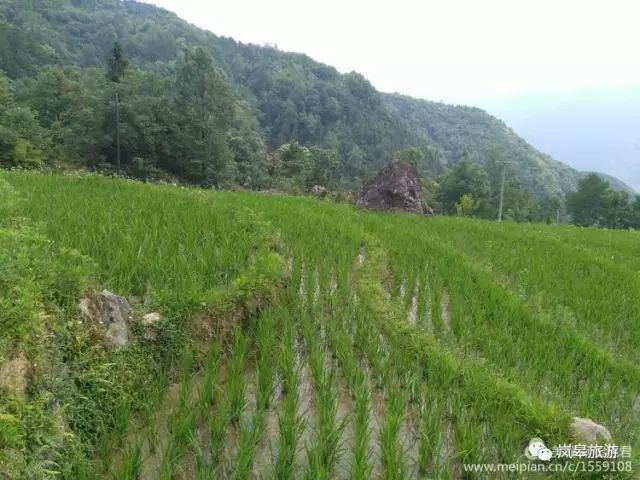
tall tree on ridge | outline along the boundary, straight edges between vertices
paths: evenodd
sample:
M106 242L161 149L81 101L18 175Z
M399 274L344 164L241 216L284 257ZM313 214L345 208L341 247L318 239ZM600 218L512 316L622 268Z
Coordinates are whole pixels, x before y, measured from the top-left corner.
M126 69L128 65L128 61L125 57L120 43L116 41L113 46L112 55L109 61L107 73L107 78L115 84L116 125L116 143L117 167L119 171L121 167L120 136L120 127L119 96L118 85L124 76Z
M186 176L205 184L219 185L224 179L231 159L231 152L228 145L227 132L233 119L233 104L230 89L221 71L216 67L210 54L201 47L194 50L186 50L180 61L176 76L174 104L174 112L177 125L177 148L180 154L183 169Z
M129 63L124 54L122 47L118 41L115 41L113 45L111 56L108 63L107 78L114 83L120 83L125 73Z

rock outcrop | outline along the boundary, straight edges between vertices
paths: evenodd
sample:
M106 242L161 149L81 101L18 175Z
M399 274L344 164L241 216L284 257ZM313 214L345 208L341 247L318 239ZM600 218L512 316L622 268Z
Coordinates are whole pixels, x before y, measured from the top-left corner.
M158 312L151 312L142 316L140 323L143 327L142 336L145 340L153 341L157 339L158 335L157 325L162 319L162 315Z
M587 418L574 417L570 427L574 437L576 440L586 444L597 444L603 442L608 442L612 440L611 435L607 428Z
M158 312L152 312L148 313L143 316L141 321L142 325L146 326L150 326L155 324L161 320L162 318L161 314Z
M408 162L395 161L380 171L374 178L367 182L362 191L356 200L356 206L372 210L391 211L403 211L424 214L433 214L433 210L424 201L422 197L422 187L419 175L416 167Z
M104 338L107 345L113 348L119 348L128 344L129 340L129 331L128 324L131 314L131 308L127 300L123 297L114 294L108 290L104 290L94 297L85 297L80 300L79 305L81 316L88 320L96 321L105 327Z

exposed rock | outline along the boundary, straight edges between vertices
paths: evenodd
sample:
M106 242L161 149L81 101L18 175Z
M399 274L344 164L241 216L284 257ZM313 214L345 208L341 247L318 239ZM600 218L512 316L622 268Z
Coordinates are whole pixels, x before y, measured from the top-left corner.
M123 297L114 294L108 290L104 290L94 297L84 297L80 299L78 306L81 316L85 319L99 322L106 328L104 336L106 344L114 348L119 348L127 345L129 339L128 322L130 319L131 308L127 300Z
M18 354L18 355L0 365L0 389L12 395L21 396L25 394L28 383L28 376L31 369L31 364L22 352Z
M142 336L145 340L153 341L157 340L158 335L158 331L155 325L162 319L162 315L158 312L151 312L146 314L141 318L140 323L145 327Z
M311 188L310 193L313 195L320 198L324 198L327 194L328 193L327 189L323 186L319 185L315 185Z
M574 436L576 441L582 442L586 444L596 444L605 441L607 442L612 440L612 437L608 429L601 425L596 423L590 419L586 418L574 417L570 427Z
M94 312L92 312L92 299L88 297L83 297L79 299L78 308L80 312L80 316L84 319L92 319L94 316Z
M157 312L151 312L149 313L148 313L143 316L141 321L142 325L148 326L156 324L156 323L162 319L161 313Z
M422 214L433 214L433 210L424 201L422 197L422 187L419 175L416 167L408 162L395 161L380 171L374 178L367 182L362 191L356 200L356 205L361 208L390 211L404 211Z

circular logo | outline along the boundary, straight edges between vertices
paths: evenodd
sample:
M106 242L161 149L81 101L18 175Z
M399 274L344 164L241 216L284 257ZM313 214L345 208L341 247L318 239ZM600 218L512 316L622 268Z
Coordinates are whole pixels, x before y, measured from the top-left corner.
M525 450L525 456L530 460L536 460L547 461L551 460L552 456L551 450L547 448L543 441L539 438L532 438L529 443Z

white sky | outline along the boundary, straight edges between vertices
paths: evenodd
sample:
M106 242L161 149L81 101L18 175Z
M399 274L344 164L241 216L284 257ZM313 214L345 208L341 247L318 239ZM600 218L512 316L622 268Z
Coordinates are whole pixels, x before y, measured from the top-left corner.
M611 88L640 84L640 2L616 0L601 1L547 0L395 0L391 1L329 0L311 2L304 0L144 0L173 11L195 25L244 42L276 44L281 50L301 52L346 72L353 70L362 73L381 91L395 91L419 97L456 103L482 104L498 97L549 91L562 91L589 88Z

